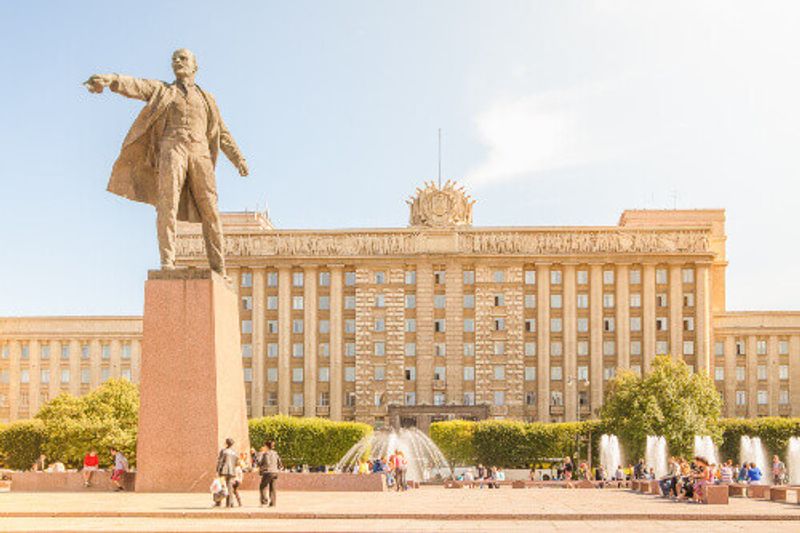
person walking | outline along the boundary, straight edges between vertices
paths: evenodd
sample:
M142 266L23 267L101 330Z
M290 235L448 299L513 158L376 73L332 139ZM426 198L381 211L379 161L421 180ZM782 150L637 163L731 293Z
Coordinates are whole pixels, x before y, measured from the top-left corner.
M395 471L397 475L396 484L396 491L403 491L407 490L407 482L406 478L408 463L402 450L396 450L395 455Z
M259 471L261 475L260 489L260 501L262 506L267 505L273 508L276 504L276 496L275 483L278 477L279 471L284 468L280 457L275 449L275 441L270 440L266 442L262 452L258 458L258 463Z
M781 461L778 455L773 456L772 470L773 480L775 485L782 485L786 483L786 476L787 472L785 464Z
M93 474L99 469L99 458L96 449L91 449L84 457L82 473L85 487L90 487Z
M233 501L234 495L233 482L236 476L236 469L238 462L238 455L233 448L234 442L232 438L225 439L225 447L219 452L216 471L217 475L224 478L227 492L226 505L227 509L233 507Z
M122 452L114 448L110 448L110 450L114 463L111 480L115 486L115 491L123 491L124 489L121 483L122 478L127 470L129 466L127 459L122 453Z

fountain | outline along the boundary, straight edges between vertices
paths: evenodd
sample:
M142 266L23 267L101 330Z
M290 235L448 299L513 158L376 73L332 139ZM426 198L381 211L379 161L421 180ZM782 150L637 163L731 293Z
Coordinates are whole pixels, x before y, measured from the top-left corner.
M387 458L397 450L402 451L408 462L406 477L409 481L426 481L432 477L450 477L452 473L450 466L440 450L432 440L423 432L415 428L404 428L399 430L391 429L378 430L363 438L350 449L335 466L335 470L341 472L350 472L358 461L365 457L371 460L375 460L382 457Z
M657 478L660 478L668 474L667 456L667 444L666 439L662 436L647 436L646 447L645 461L648 469L653 468Z
M703 436L695 435L694 440L694 455L697 456L703 457L711 464L719 464L716 446L710 436Z
M787 452L787 466L789 478L789 485L800 485L800 437L791 437L789 441Z
M600 442L600 462L606 473L606 478L612 478L618 467L622 465L622 456L618 438L616 435L612 435L602 434Z
M740 441L740 462L755 463L762 473L766 481L771 482L772 478L772 472L767 457L766 451L759 437L752 437L742 435Z

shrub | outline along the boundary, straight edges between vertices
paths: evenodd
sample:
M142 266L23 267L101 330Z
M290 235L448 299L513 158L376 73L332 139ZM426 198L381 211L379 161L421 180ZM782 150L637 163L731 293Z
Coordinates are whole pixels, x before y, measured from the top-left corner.
M371 426L362 423L348 422L336 422L319 418L301 418L280 415L249 420L249 433L251 445L258 449L266 440L273 440L285 466L307 465L312 466L335 465L353 445L372 432Z
M785 459L788 442L791 437L800 437L800 418L788 418L769 417L753 419L720 419L718 424L723 436L723 442L720 448L720 458L738 461L740 448L740 438L744 435L755 437L760 437L763 444L770 454L776 454Z
M42 448L45 438L45 431L44 426L39 420L25 420L11 423L0 429L0 452L3 464L9 468L17 470L28 470L33 466L42 453Z
M466 465L470 465L476 463L476 451L473 445L474 430L476 423L462 420L453 420L444 422L436 422L431 424L429 433L431 438L441 451L451 466Z

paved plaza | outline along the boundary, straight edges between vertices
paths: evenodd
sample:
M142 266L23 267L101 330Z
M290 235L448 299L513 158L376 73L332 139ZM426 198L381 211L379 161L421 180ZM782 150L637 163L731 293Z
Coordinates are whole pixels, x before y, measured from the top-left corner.
M736 498L728 505L714 506L680 503L624 490L511 489L489 490L468 489L448 490L438 487L427 487L405 493L357 493L287 492L279 494L279 507L272 509L259 507L257 492L243 492L244 507L230 510L212 508L207 494L76 493L9 493L0 495L0 531L138 531L193 531L494 531L612 531L624 527L632 531L675 531L676 527L688 526L698 531L742 531L756 527L769 527L770 531L800 531L800 505Z

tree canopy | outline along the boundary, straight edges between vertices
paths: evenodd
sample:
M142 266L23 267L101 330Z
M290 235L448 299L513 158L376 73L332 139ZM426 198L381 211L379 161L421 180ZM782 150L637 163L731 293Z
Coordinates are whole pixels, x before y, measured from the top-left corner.
M711 379L705 372L693 373L685 363L666 356L656 357L651 373L641 378L629 371L622 371L610 383L601 412L605 429L618 435L632 459L643 455L647 435L664 436L672 454L688 455L692 453L695 435L711 436L719 445L722 434L716 422L721 415L722 400Z

